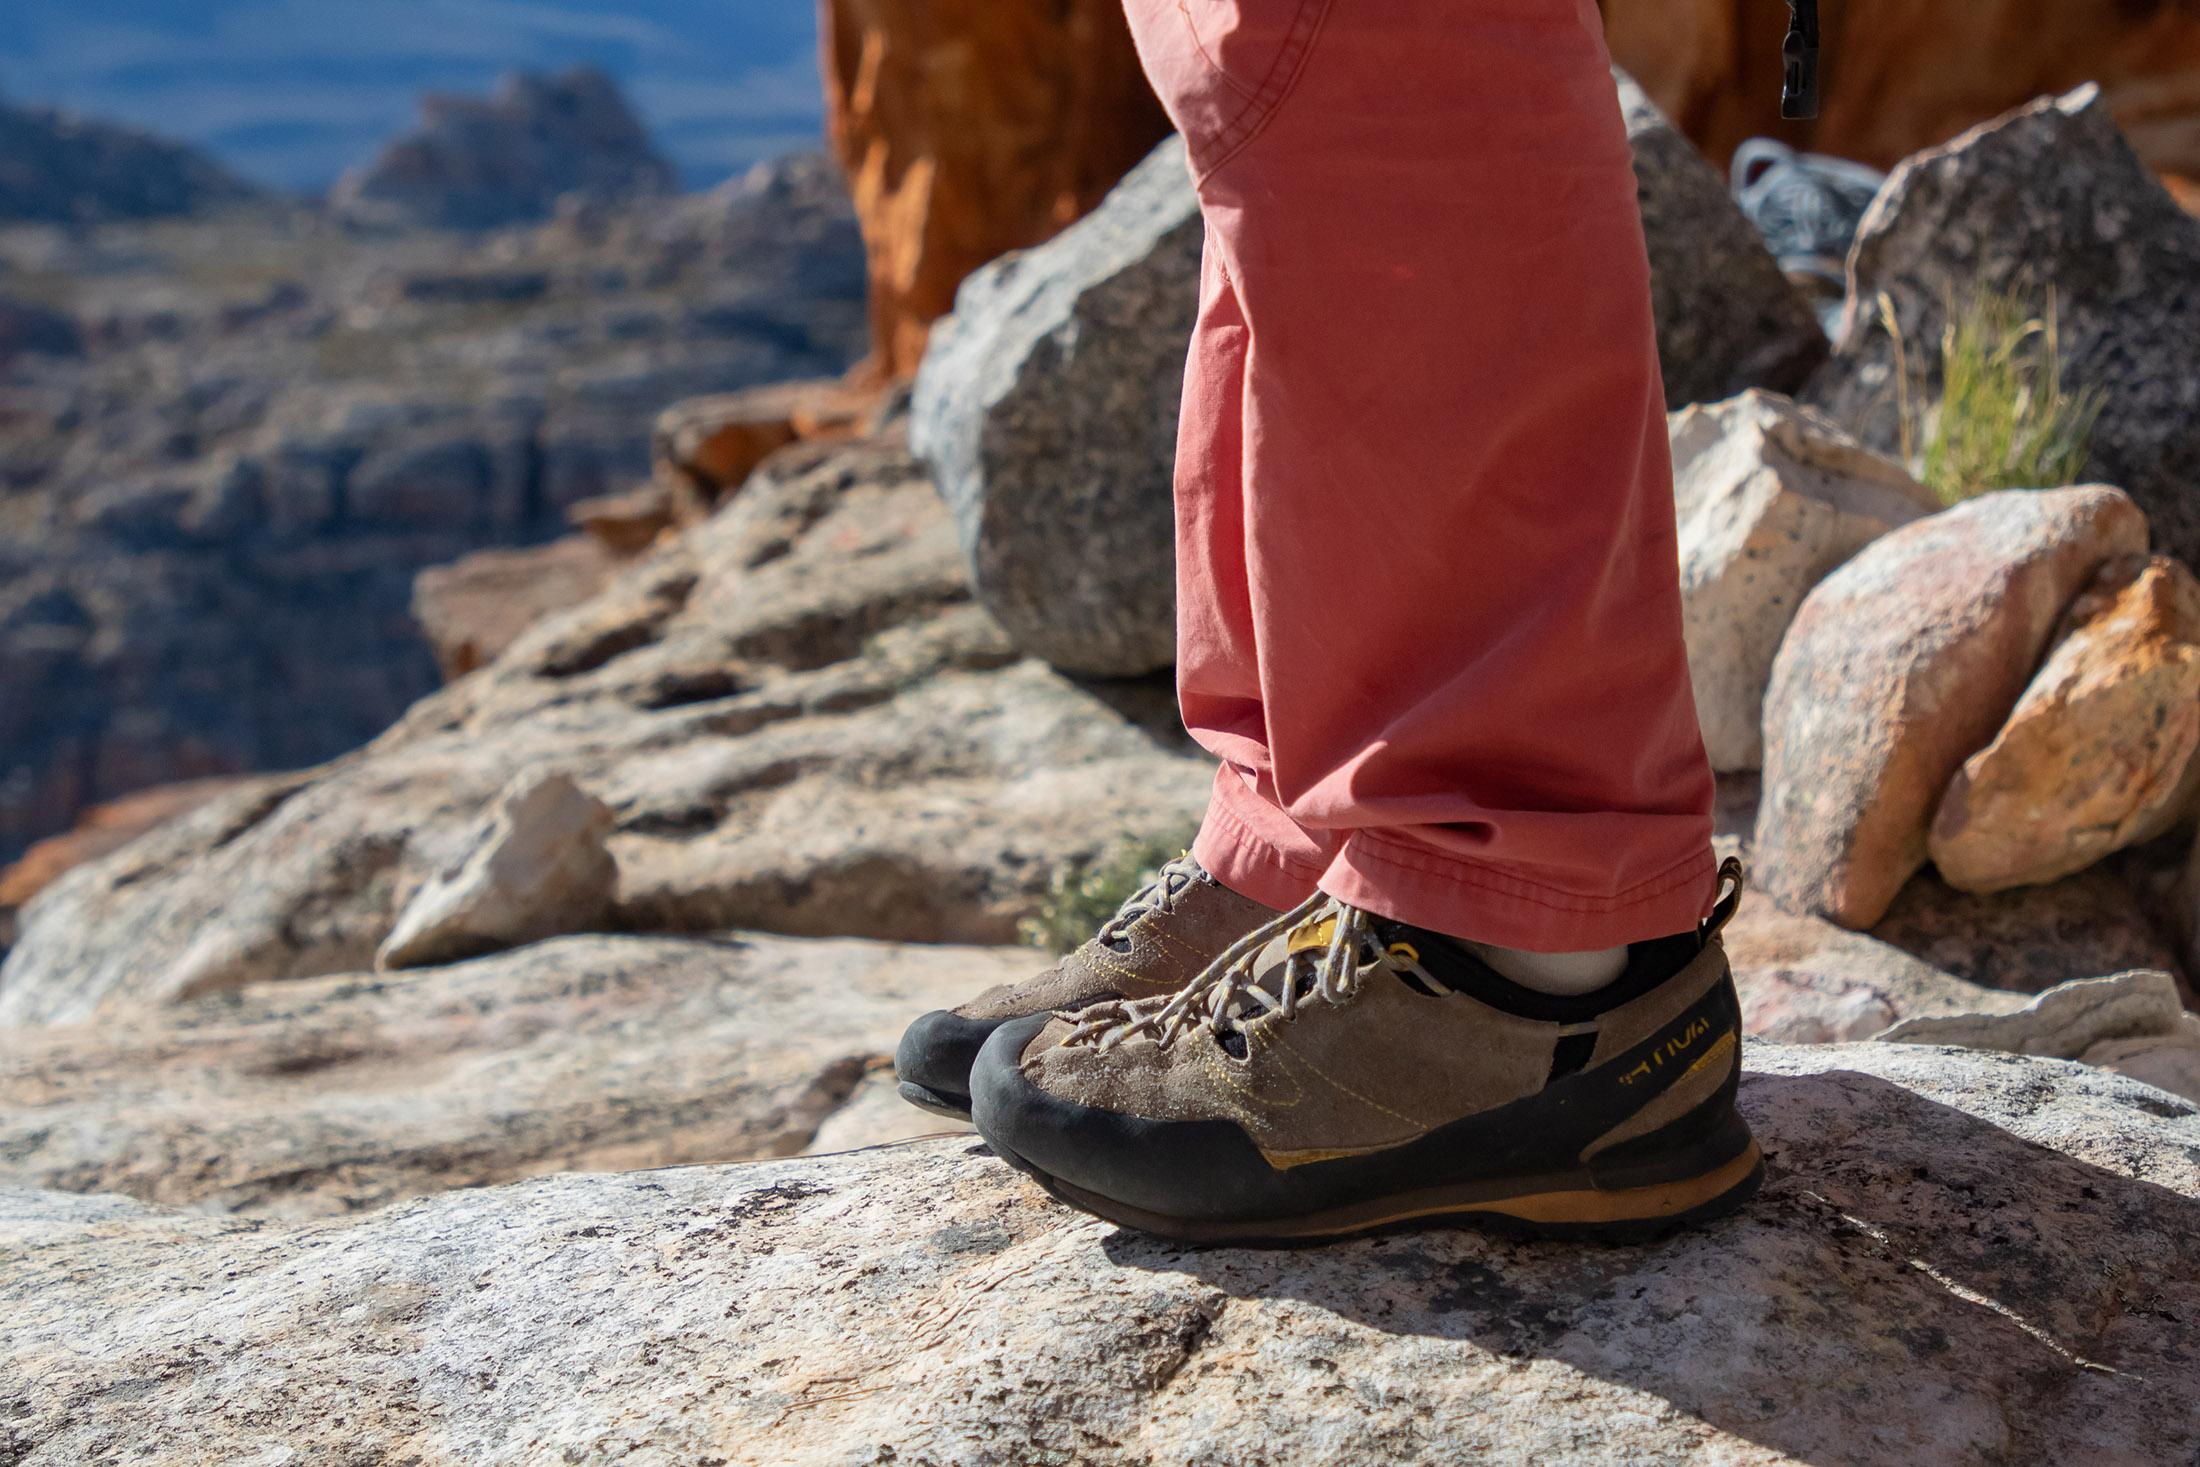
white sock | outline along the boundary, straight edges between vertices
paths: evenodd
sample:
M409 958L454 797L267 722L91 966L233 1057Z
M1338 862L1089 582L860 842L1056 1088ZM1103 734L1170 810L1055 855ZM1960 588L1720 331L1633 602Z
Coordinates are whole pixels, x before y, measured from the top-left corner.
M1526 988L1556 996L1575 996L1590 993L1613 982L1626 968L1629 950L1625 945L1591 952L1539 953L1464 940L1463 945L1501 975Z

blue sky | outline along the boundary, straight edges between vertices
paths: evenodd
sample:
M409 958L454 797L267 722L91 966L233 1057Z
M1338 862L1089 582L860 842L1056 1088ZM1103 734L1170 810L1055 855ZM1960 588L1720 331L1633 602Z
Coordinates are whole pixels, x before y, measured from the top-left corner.
M551 70L589 60L618 78L689 186L706 186L764 156L817 145L820 125L813 0L0 0L0 94L16 102L55 104L193 141L257 182L316 191L413 122L416 95L423 90L486 92L501 73L520 67Z

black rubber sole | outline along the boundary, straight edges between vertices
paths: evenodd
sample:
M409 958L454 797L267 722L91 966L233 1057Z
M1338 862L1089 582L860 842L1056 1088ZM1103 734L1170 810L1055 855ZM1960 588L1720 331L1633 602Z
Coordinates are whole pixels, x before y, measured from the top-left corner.
M902 1081L898 1087L898 1093L905 1101L927 1112L968 1123L972 1120L971 1102L967 1096L957 1096L925 1087L910 1081Z
M1300 1217L1229 1221L1179 1218L1148 1212L1084 1190L1051 1176L990 1135L984 1135L990 1149L1062 1203L1127 1228L1183 1242L1248 1246L1301 1246L1371 1233L1437 1226L1466 1226L1507 1236L1640 1244L1730 1215L1746 1205L1760 1190L1766 1170L1755 1141L1731 1161L1697 1176L1634 1188L1608 1189L1588 1185L1580 1172L1384 1196Z

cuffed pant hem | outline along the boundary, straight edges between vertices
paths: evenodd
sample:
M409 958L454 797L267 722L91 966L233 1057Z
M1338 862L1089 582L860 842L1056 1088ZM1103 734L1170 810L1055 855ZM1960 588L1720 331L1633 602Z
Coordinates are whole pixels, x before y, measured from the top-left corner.
M1709 845L1653 877L1615 894L1593 895L1562 890L1428 848L1412 846L1362 830L1351 834L1320 879L1320 889L1344 902L1431 930L1493 945L1542 952L1591 951L1674 934L1691 929L1709 913L1716 887L1716 860Z
M1294 863L1228 809L1218 779L1218 791L1210 803L1192 852L1210 874L1233 892L1282 912L1305 901L1317 888L1320 871ZM1224 779L1233 777L1227 767L1222 772Z

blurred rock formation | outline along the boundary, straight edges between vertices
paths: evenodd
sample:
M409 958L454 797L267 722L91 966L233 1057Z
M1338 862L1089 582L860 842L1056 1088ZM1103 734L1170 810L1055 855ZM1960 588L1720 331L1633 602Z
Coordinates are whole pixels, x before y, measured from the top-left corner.
M22 332L0 375L0 818L0 860L71 824L80 808L143 786L210 775L307 766L364 743L438 683L437 661L409 611L415 573L484 547L536 544L562 531L568 509L649 483L651 418L674 399L844 371L864 350L862 245L837 167L818 154L776 162L703 195L565 208L553 222L480 235L425 229L363 238L309 212L261 208L87 232L24 224L0 231L0 290L39 289L40 330ZM494 654L497 636L455 661Z
M507 78L492 99L432 93L421 100L421 128L391 143L372 164L347 174L339 183L331 200L344 215L367 223L482 228L547 218L568 195L600 203L673 192L676 178L609 77L592 67L577 66L554 78L521 72Z
M187 146L132 129L86 119L58 109L17 107L0 102L0 223L35 221L74 225L192 213L260 197L260 191ZM4 312L0 312L0 358L6 355Z
M1088 212L1171 128L1143 77L1118 0L821 0L820 35L829 134L850 178L869 253L874 373L897 380L914 375L932 321L948 313L963 277L1006 251L1039 243Z

